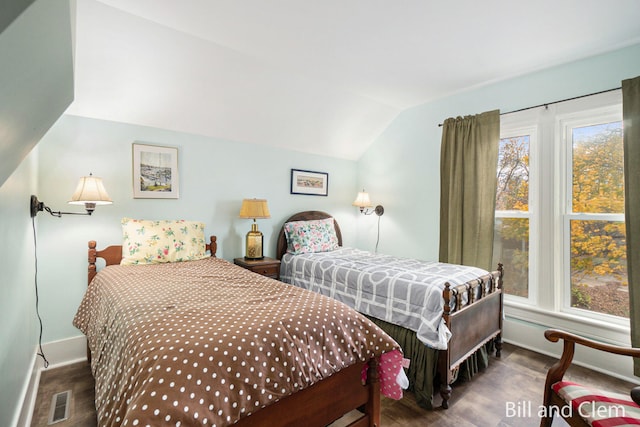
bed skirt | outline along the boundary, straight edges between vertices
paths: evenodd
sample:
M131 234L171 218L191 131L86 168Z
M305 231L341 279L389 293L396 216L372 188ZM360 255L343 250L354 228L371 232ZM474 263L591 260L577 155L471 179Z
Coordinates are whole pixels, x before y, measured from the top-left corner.
M409 370L405 369L410 384L409 389L415 393L416 401L419 406L426 409L433 409L433 404L432 400L434 388L436 381L438 350L431 348L427 346L417 338L416 332L410 330L375 318L369 317L372 321L388 334L393 337L403 350L404 357L410 360Z
M419 406L425 409L433 410L433 396L435 388L439 383L437 376L437 366L438 350L429 347L419 340L414 331L371 317L368 318L388 334L393 337L403 350L404 357L410 359L409 370L405 369L410 384L408 389L415 394L416 402ZM465 381L470 380L474 375L488 367L489 355L494 342L490 341L487 345L481 348L464 362L460 367L456 380Z

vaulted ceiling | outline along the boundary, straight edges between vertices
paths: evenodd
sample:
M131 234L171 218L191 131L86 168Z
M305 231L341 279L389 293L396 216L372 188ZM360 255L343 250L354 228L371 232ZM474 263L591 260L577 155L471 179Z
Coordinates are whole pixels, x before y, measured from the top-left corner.
M75 59L75 99L67 113L77 115L170 129L230 140L261 144L348 159L357 159L402 110L455 93L640 42L640 0L540 0L525 2L509 0L469 0L447 1L423 0L269 0L83 0L77 1Z

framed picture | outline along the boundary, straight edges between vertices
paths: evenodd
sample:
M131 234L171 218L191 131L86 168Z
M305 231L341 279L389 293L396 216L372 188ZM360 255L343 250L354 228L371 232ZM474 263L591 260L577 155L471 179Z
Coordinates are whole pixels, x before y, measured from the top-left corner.
M291 169L291 194L300 194L309 195L328 196L328 173L294 169Z
M158 146L137 143L133 143L133 194L134 198L157 198L166 199L179 197L178 154L178 149L174 147Z

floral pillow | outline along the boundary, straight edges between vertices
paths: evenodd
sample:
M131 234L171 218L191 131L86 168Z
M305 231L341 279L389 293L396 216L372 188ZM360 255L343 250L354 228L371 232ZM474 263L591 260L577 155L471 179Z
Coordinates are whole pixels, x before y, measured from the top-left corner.
M138 220L124 217L121 222L123 234L122 256L121 265L162 263L195 260L206 258L206 245L204 235L204 223L181 220Z
M288 245L287 252L295 254L321 252L325 252L334 250L338 248L338 240L335 229L333 217L321 220L296 221L285 223L284 230Z

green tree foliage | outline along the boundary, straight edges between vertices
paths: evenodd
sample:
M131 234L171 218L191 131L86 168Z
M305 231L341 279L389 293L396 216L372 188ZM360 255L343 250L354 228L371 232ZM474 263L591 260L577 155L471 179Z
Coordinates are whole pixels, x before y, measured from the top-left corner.
M595 126L594 133L587 133L583 136L578 130L574 131L573 151L573 192L572 196L573 212L592 213L624 213L624 178L622 132L621 123L617 126Z

